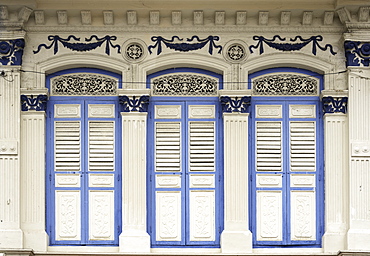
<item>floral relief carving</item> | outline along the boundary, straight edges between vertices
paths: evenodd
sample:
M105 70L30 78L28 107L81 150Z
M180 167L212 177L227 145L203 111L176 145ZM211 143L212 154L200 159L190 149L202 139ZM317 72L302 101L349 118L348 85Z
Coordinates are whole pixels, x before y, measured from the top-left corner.
M162 200L160 215L161 222L160 233L160 237L163 238L172 238L172 239L177 237L178 228L177 219L177 211L178 199L174 196L163 196L161 202Z
M167 75L156 78L152 80L153 88L153 95L201 95L216 96L218 87L218 80L210 77L192 74L178 74L174 75Z
M93 233L94 237L103 237L105 238L110 237L110 225L111 219L110 221L111 215L110 210L111 208L109 203L110 201L107 195L96 195L98 196L94 196L94 214L92 224L93 222Z
M194 205L195 211L195 219L194 217L195 225L195 229L194 236L203 238L212 236L211 235L211 227L212 223L211 222L212 216L210 216L210 211L211 213L210 206L211 202L210 201L210 196L196 196Z
M277 74L275 75L270 75L261 77L253 80L253 94L256 95L317 95L318 91L318 82L316 79L305 76L303 76L292 74Z
M116 95L117 85L117 80L115 79L100 75L90 74L72 74L70 75L63 75L52 79L51 92L52 95Z
M312 237L311 222L312 217L311 214L312 211L311 206L311 199L310 197L306 195L306 196L301 195L296 197L295 216L295 228L294 233L295 237L300 238L308 238Z
M59 232L61 237L71 237L69 238L77 237L77 211L76 207L77 203L76 196L74 195L62 195L60 199L61 199L60 208L60 230Z
M260 221L261 229L260 227L261 233L261 237L266 238L276 238L279 236L278 223L281 223L282 219L279 219L279 214L277 214L281 211L279 208L279 201L277 200L277 196L273 196L265 195L266 196L262 196L261 201L262 200L260 216L261 214L261 223Z

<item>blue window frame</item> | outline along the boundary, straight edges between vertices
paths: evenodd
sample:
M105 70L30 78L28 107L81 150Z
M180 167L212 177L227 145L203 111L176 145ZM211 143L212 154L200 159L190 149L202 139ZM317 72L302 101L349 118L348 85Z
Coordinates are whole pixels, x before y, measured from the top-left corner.
M120 160L121 144L121 125L118 100L118 96L107 96L97 97L80 95L78 96L51 96L47 105L46 140L47 151L46 156L46 209L46 230L50 238L50 245L118 245L118 237L121 232L121 164ZM47 78L47 85L50 86L50 78L63 74L67 72L59 72ZM80 73L88 70L75 69Z
M251 116L250 137L251 147L249 156L250 164L250 195L251 201L250 214L251 218L250 227L253 234L253 241L254 247L320 247L324 224L324 175L323 132L322 111L319 96L253 96L251 103ZM281 68L251 74L251 78L257 77L263 74L283 72L293 72L318 77L322 89L322 79L319 74L296 69Z

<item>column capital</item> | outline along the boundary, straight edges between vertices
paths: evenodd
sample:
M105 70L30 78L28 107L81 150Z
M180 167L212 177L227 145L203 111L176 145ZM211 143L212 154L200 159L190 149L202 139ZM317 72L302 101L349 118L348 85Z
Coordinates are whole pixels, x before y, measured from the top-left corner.
M251 101L251 96L240 96L242 97L234 96L221 96L220 99L221 104L223 113L249 113L249 108Z
M346 40L344 43L345 54L346 58L346 66L348 67L352 66L359 67L369 67L370 61L370 40L364 41L358 41Z
M32 95L26 95L22 94L21 97L21 110L24 111L34 110L35 111L46 111L48 96L43 94L40 94L36 96Z
M125 95L123 96L119 96L119 102L122 106L121 111L124 112L147 112L148 110L149 99L150 99L149 95L136 96L134 95Z
M348 97L337 97L329 96L324 96L322 99L323 114L334 113L341 113L345 114L347 113L347 109Z

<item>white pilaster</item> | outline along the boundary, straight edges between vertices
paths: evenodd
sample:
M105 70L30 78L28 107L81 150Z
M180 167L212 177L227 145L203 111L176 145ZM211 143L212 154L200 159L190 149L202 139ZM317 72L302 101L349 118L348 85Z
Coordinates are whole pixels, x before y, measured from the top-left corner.
M46 251L48 243L48 236L45 231L45 111L23 111L21 115L21 173L21 225L24 236L24 248L31 248L36 251Z
M325 143L325 226L325 233L323 237L323 247L325 252L337 252L345 249L346 239L346 233L348 226L348 142L348 122L346 114L336 113L331 114L327 113L324 117Z
M150 252L150 237L146 230L146 142L146 135L147 113L129 112L122 114L122 186L123 190L122 195L122 218L123 222L122 233L119 239L119 248L120 252L131 253L141 253Z
M23 235L20 226L20 179L19 156L19 135L20 105L20 71L12 70L2 67L6 75L5 77L0 77L0 248L23 248Z
M221 235L221 247L222 253L252 253L252 235L248 228L249 224L248 211L248 128L248 120L249 114L233 113L226 113L224 116L224 196L224 212L225 216L224 220L225 228Z
M370 205L369 201L370 197L370 110L370 72L369 68L354 69L354 68L349 70L349 120L350 150L349 188L349 229L347 235L347 245L349 250L370 250Z

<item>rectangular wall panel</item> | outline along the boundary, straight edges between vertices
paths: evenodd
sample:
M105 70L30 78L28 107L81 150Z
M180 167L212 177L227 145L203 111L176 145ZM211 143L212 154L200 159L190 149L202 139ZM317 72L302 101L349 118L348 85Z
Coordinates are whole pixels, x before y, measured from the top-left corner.
M181 191L157 191L156 194L156 241L181 241Z
M316 240L316 218L315 195L315 191L291 191L291 240Z
M190 241L215 241L215 191L206 191L190 191Z
M257 212L256 210L257 218L257 237L256 235L258 241L282 241L282 228L283 223L282 218L282 191L257 191Z
M80 200L80 191L70 191L72 190L65 191L57 190L55 193L56 198L55 203L56 204L55 209L55 220L56 240L80 240L81 238L80 234L81 230L81 223Z
M114 191L108 190L103 191L89 191L89 240L114 240Z

